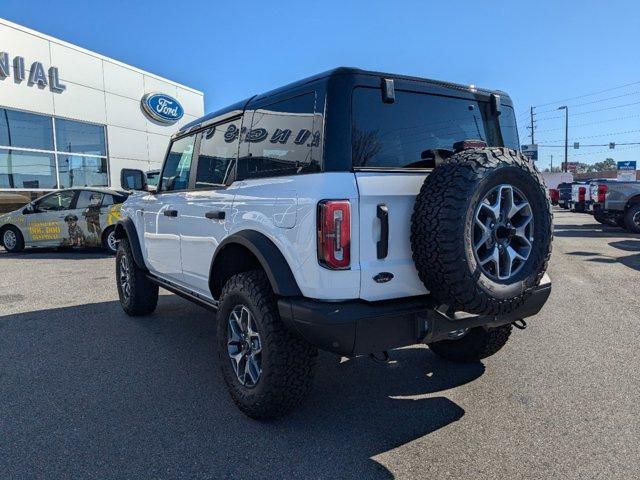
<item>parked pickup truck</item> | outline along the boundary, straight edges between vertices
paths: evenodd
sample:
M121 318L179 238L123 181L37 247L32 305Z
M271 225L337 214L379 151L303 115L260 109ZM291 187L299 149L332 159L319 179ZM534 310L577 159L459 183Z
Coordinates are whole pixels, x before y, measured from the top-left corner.
M590 191L588 183L584 182L574 182L572 185L571 194L571 198L569 202L569 206L570 210L575 212L582 213L586 212L587 205L590 200Z
M590 207L596 220L603 224L616 225L626 229L631 232L636 233L640 233L640 182L636 181L625 182L613 180L603 180L591 186L591 194L594 200Z
M569 209L569 203L571 199L572 187L572 183L567 182L563 182L558 185L559 196L558 203L561 208L565 209Z

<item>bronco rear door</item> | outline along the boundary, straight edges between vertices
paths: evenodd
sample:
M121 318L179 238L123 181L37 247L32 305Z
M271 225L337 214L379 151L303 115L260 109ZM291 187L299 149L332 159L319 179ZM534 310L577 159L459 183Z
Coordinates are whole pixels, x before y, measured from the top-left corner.
M454 143L471 139L482 140L490 146L508 146L518 148L517 134L512 108L503 105L499 122L497 115L492 114L488 94L483 98L470 92L441 88L439 94L428 93L412 87L412 82L395 82L394 99L385 98L381 88L355 87L352 98L352 160L359 192L359 241L361 280L361 298L370 301L427 294L414 266L410 239L411 221L415 199L427 175L453 153ZM499 130L501 124L505 124L504 133Z

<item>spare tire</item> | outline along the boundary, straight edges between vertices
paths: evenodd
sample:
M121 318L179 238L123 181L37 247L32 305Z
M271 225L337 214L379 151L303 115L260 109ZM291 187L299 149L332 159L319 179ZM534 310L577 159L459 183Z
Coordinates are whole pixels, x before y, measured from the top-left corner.
M416 199L411 226L411 243L414 262L420 278L435 299L453 310L479 314L498 314L510 312L522 304L539 283L546 270L551 251L553 232L550 200L542 177L532 162L515 150L504 148L467 149L455 154L428 175Z

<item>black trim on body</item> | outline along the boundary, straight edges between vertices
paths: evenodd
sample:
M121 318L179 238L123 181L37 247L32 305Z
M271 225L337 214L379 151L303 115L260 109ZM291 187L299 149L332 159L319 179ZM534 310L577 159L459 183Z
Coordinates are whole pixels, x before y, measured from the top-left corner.
M326 302L305 298L279 298L278 305L280 316L288 328L296 332L318 348L346 356L357 356L420 343L430 343L448 338L449 332L477 327L494 328L537 314L549 297L551 290L551 281L545 276L542 282L520 307L509 313L495 316L487 315L473 315L459 312L449 316L430 295L375 302L357 300L342 302Z
M133 222L130 218L127 217L118 221L115 228L115 238L119 240L126 238L128 239L135 262L137 266L145 271L148 270L145 264L137 233L136 228Z
M281 296L302 296L294 276L286 260L281 252L275 244L267 237L263 234L253 230L244 230L233 234L223 240L216 251L212 260L210 270L210 285L215 279L215 270L216 260L226 247L236 244L244 247L252 253L257 259L267 276L275 294Z
M218 308L218 302L207 298L196 293L187 290L173 283L158 277L152 274L147 274L147 278L159 286L198 305L202 307L215 312Z

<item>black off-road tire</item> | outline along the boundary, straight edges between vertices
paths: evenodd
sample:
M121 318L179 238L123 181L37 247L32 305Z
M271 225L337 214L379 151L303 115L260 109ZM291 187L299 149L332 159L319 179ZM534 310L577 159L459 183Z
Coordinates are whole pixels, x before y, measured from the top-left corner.
M116 256L116 280L120 302L123 309L129 316L141 316L150 314L155 310L158 302L159 286L148 279L145 273L135 262L128 240L125 238L120 240ZM122 281L123 265L123 261L128 265L129 279L129 288L127 293Z
M454 155L428 175L416 199L411 226L411 242L414 262L421 280L436 299L454 310L480 314L500 314L512 311L521 305L539 284L547 268L551 252L553 233L550 199L542 177L532 162L515 150L504 148L467 149ZM478 264L472 247L475 209L490 189L507 182L522 191L528 200L534 219L532 250L527 260L515 275L504 281L495 280L485 274Z
M640 203L637 203L630 206L625 213L623 219L625 227L624 228L630 232L635 233L640 233Z
M222 290L217 318L217 336L219 363L223 377L233 400L240 410L251 418L263 420L276 418L289 412L301 403L311 390L316 367L317 349L287 329L280 318L275 296L264 271L251 271L234 275L227 281ZM228 352L228 320L234 308L239 305L244 305L251 313L255 321L262 346L262 371L256 385L251 387L244 386L239 380L233 368Z
M20 230L16 227L12 225L8 225L8 226L0 230L0 241L4 247L7 252L12 253L18 253L25 249L25 245L24 238ZM7 231L13 232L15 236L15 244L11 247L7 246L4 242L4 236Z
M470 330L466 335L459 339L453 340L443 340L429 344L429 348L437 355L442 358L449 361L459 363L469 363L478 361L493 355L499 351L507 342L510 336L512 329L512 325L508 324L497 328L487 329L483 327L477 327Z
M115 246L110 240L110 236L115 236L115 226L110 226L105 229L102 234L102 240L101 238L102 247L109 253L115 255L117 252L117 242Z
M607 226L615 227L619 226L617 222L614 218L603 215L596 213L595 212L594 217L594 218L597 222Z

